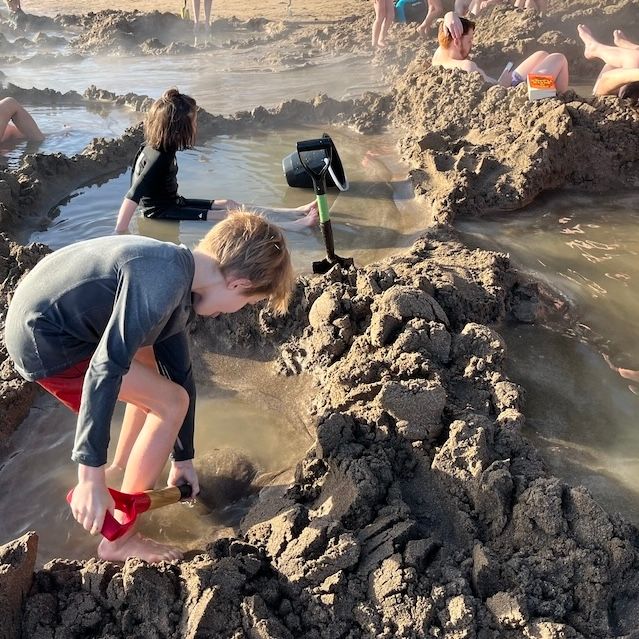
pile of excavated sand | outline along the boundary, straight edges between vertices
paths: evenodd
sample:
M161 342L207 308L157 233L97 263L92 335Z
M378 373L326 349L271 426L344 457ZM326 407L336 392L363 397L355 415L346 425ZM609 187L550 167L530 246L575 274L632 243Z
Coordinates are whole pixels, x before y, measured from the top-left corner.
M427 51L408 27L394 29L389 49L376 59L398 76L392 93L340 103L323 97L310 103L290 101L273 110L258 109L229 118L202 113L200 133L205 137L232 131L313 121L339 122L367 132L389 122L398 127L402 156L409 162L417 193L429 201L442 228L428 232L408 251L363 269L298 279L292 315L282 321L264 310L247 309L232 318L198 320L194 336L199 349L231 352L240 344L273 356L275 374L308 373L319 388L311 403L317 442L298 464L292 484L273 482L262 490L234 536L202 544L202 552L189 561L155 566L133 559L123 564L54 560L33 575L37 541L33 533L0 548L0 611L8 636L47 637L257 637L290 638L427 637L447 639L559 639L631 637L639 626L639 536L635 527L605 511L586 491L548 475L536 450L519 434L524 421L523 390L507 378L503 368L508 348L492 325L505 318L531 320L546 309L540 289L517 280L505 255L464 248L449 226L456 215L522 207L545 189L569 185L601 190L638 185L637 110L613 98L582 98L570 92L558 100L529 104L521 89L488 88L478 76L429 68ZM114 141L99 140L77 157L31 155L20 168L0 175L1 228L11 235L30 216L45 218L55 187L68 192L76 179L95 180L103 166L123 168L140 136L139 128ZM570 29L580 20L602 30L627 24L633 3L620 0L601 9L594 0L554 3L547 18L495 8L477 33L478 53L491 63L545 46L578 48ZM281 27L259 23L256 37L271 38L282 48L303 43L321 52L335 39L345 51L364 48L371 18L356 17L333 25ZM3 356L0 404L4 441L27 412L34 389L20 380ZM4 268L1 319L18 278L48 251L44 246L21 247L5 235L0 240ZM99 43L136 23L142 44L155 17L106 15L75 24ZM253 480L253 469L240 458L234 473L243 491ZM94 88L85 95L65 99L124 101ZM130 103L142 111L149 104L143 97L129 96ZM115 19L113 32L102 27Z

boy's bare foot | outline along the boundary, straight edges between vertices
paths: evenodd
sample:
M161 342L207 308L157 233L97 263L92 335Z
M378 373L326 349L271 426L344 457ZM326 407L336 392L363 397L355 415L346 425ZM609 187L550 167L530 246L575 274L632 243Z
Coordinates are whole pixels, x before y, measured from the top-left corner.
M162 561L170 561L183 558L183 554L180 550L174 547L160 543L144 537L138 533L134 533L124 538L121 538L113 542L103 539L98 546L98 555L100 559L112 561L124 561L130 557L137 557L150 563L154 563Z
M596 42L590 30L586 25L580 24L577 28L579 37L581 38L584 43L585 47L584 52L584 58L589 59L595 58L597 57L594 52Z
M639 45L634 43L627 38L623 31L618 29L613 31L613 40L615 45L622 48L631 49L635 50L639 49Z

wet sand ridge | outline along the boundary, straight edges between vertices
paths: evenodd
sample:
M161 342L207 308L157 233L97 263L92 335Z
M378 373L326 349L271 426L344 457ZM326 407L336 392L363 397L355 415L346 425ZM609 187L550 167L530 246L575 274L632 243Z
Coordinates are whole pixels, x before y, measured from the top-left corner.
M172 566L149 566L133 559L120 566L103 562L52 561L31 580L36 538L28 536L2 549L0 583L8 593L7 613L28 637L53 637L55 628L69 636L244 637L362 637L527 638L630 637L638 627L638 531L619 516L608 514L585 490L548 475L538 454L519 432L524 421L523 390L504 376L505 342L489 325L505 317L531 320L546 307L540 288L518 280L505 255L464 248L450 226L456 215L523 206L543 190L570 184L596 190L638 185L637 110L613 98L595 99L568 94L563 99L528 105L520 90L487 89L476 76L430 69L421 57L401 75L393 93L341 104L327 99L240 115L238 126L314 117L347 122L365 131L387 121L399 126L401 151L410 164L417 193L433 208L441 228L429 231L407 252L347 274L334 269L325 276L298 279L293 314L282 322L263 310L246 310L233 317L199 321L194 338L198 344L222 353L236 350L240 342L254 351L271 353L278 374L309 373L319 388L312 403L317 440L309 454L297 464L294 483L267 487L242 523L238 536L217 541L192 560ZM4 239L5 294L46 249L22 247ZM595 16L613 26L632 6L622 1L606 8L585 0L561 4L571 16ZM407 29L397 29L384 60L414 52L419 44ZM360 24L371 20L362 17L330 27L364 46ZM1 176L21 194L36 184L33 174L18 171ZM11 408L16 379L5 360L3 404ZM211 131L235 121L211 116ZM311 36L318 47L326 46L322 28ZM501 31L492 43L496 58L503 48ZM574 157L584 146L592 149L592 159ZM526 14L512 18L512 23L537 20ZM16 201L13 189L4 206ZM283 38L308 37L294 32ZM28 590L24 609L18 604Z

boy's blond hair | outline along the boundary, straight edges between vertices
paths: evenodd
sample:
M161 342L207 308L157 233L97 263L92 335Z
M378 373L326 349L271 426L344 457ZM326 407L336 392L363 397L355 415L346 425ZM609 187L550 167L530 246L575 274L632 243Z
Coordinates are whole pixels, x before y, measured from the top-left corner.
M230 276L248 279L253 285L245 290L246 295L261 294L268 298L269 306L278 314L284 314L288 307L295 278L289 251L281 229L258 214L241 211L233 211L228 213L227 217L210 230L197 246L197 250L207 254L217 261L224 277Z

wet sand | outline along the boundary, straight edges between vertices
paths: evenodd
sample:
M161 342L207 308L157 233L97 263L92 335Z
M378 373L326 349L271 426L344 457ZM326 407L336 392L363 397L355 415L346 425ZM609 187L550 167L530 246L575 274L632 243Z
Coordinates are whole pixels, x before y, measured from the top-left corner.
M456 215L522 207L544 190L570 184L598 191L638 185L637 109L613 99L594 99L568 94L559 100L529 105L520 90L489 89L475 76L429 69L422 56L399 76L393 93L339 103L326 98L228 118L203 114L202 134L316 118L371 131L384 122L400 126L399 144L426 212L432 210L440 227L425 233L409 250L354 271L298 279L292 316L282 321L256 309L198 323L194 338L202 350L272 360L273 375L309 375L317 390L309 405L317 442L296 466L293 481L275 481L263 489L236 531L207 545L196 557L173 566L150 566L133 559L125 563L52 561L33 575L36 538L33 533L2 548L0 583L10 594L2 614L29 637L51 637L55 628L68 635L187 637L411 637L533 639L630 636L639 626L639 533L621 516L609 513L584 489L551 476L538 452L520 433L525 424L524 393L505 373L507 345L492 326L504 319L532 321L557 309L541 287L518 278L505 254L465 248L451 226ZM569 28L588 11L597 14L599 29L627 23L636 6L621 0L600 16L598 4L584 0L553 6L547 20L495 8L480 50L496 59L510 46L524 51L541 38L566 51L578 47ZM3 220L7 231L52 197L45 178L60 174L60 191L72 184L68 160L36 158L4 176ZM365 49L371 15L331 26L279 32L278 48L310 41L320 50L336 43L352 51ZM96 162L117 163L139 139L139 130L111 142L99 141L73 161L90 180L98 177ZM1 243L4 260L3 306L18 277L47 249L21 247L5 238ZM2 407L13 427L19 423L33 398L5 361ZM412 30L397 28L382 59L392 65L420 52ZM97 26L82 42L85 53L105 46L114 34ZM550 32L561 10L566 14L566 36ZM131 45L143 51L145 28L143 19Z

